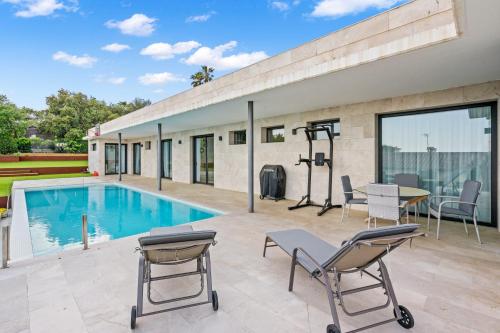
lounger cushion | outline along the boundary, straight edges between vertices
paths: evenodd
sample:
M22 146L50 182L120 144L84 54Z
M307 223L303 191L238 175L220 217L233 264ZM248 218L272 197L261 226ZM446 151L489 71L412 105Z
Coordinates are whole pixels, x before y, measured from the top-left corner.
M189 232L185 232L166 234L157 235L141 237L138 240L141 246L147 246L164 244L171 243L176 243L193 241L208 240L214 240L216 233L215 231L191 231Z
M332 254L330 258L325 261L323 267L326 269L333 265L337 265L339 259L344 256L346 252L352 251L352 246L355 242L362 241L366 241L381 238L407 234L415 232L420 226L419 224L403 224L403 225L383 227L372 229L364 230L359 232L355 235L349 240L342 243L343 245L338 251ZM368 263L361 260L361 265ZM363 258L357 258L356 262L357 261Z
M321 265L325 264L330 259L333 254L337 252L338 248L310 233L301 229L292 229L288 230L265 233L272 240L282 249L291 256L293 256L293 252L295 248L302 248L310 255ZM298 262L311 274L317 270L316 265L308 258L299 252L297 255Z
M159 227L151 229L150 234L151 236L156 235L166 235L176 233L180 233L189 232L193 231L193 227L190 225L177 225L179 226L163 227Z

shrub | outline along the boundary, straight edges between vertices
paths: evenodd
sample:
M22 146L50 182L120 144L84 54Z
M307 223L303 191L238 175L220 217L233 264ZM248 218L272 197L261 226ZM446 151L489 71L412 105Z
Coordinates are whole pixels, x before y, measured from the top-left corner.
M17 151L17 146L15 138L10 134L10 135L6 133L2 133L2 135L0 135L0 154L4 154L4 155L16 153Z
M32 147L30 139L29 139L25 137L21 137L17 139L17 148L19 152L23 153L27 153L31 152L31 149Z
M66 145L65 150L66 152L75 153L86 151L87 149L86 141L82 139L84 137L84 133L79 129L73 128L66 133L65 137L65 141Z

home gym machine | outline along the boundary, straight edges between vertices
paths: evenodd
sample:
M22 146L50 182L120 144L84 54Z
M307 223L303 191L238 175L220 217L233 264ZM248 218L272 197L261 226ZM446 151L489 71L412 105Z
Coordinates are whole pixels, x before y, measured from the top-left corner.
M303 129L308 140L309 148L308 158L302 158L301 154L299 154L299 162L294 165L298 166L302 163L306 163L308 170L308 177L307 192L297 204L287 208L291 210L310 206L321 207L321 210L316 214L319 216L323 215L324 213L333 208L340 208L341 206L332 204L332 185L333 163L333 136L329 128L325 126L320 126L316 127L298 127L292 130L292 134L296 136L298 129ZM322 166L327 165L329 169L328 196L323 205L314 203L311 199L311 186L313 161L315 166ZM316 152L314 159L312 158L313 150L313 139L316 133L326 132L329 140L329 158L326 160L324 152Z

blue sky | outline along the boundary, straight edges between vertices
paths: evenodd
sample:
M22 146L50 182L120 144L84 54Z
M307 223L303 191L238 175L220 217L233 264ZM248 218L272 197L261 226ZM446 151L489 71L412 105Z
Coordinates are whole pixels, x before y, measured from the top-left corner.
M190 88L189 78L203 63L215 67L217 77L339 29L402 3L408 0L284 0L280 1L256 0L182 0L0 0L0 94L5 94L18 105L40 109L45 107L45 97L55 93L61 88L82 92L110 102L133 99L139 97L156 101Z

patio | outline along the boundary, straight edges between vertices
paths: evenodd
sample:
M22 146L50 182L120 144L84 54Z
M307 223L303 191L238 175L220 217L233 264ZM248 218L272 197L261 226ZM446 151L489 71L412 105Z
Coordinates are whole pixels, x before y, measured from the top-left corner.
M301 268L297 270L294 293L287 292L290 258L277 248L269 249L267 257L261 258L265 231L303 227L335 245L365 227L365 212L355 211L340 224L341 209L336 209L318 218L314 207L290 212L286 208L291 201L256 201L256 214L246 214L246 193L219 190L209 186L174 183L164 180L164 194L224 211L229 214L193 224L196 229L208 228L216 230L218 243L211 252L214 273L214 289L219 293L220 309L215 313L209 305L138 319L137 332L324 332L331 319L325 292L317 282L309 278ZM89 251L73 250L12 264L9 269L0 271L0 331L5 332L129 332L130 308L135 303L138 253L133 252L137 245L137 236L92 245ZM429 237L416 240L411 249L407 244L387 257L387 262L400 304L405 305L415 317L415 326L410 332L492 332L500 328L500 243L497 230L480 226L483 245L479 246L472 234L467 240L461 223L444 222L441 227L441 240L435 240L435 222ZM351 319L340 312L343 329L348 330L367 324L377 316L392 316L392 310L386 310ZM157 284L155 292L162 295L174 295L178 292L172 285L185 291L196 287L197 282L194 277L190 285L187 280ZM124 176L124 183L156 192L155 179L130 176ZM370 291L358 297L348 298L348 305L367 305L377 301ZM399 325L393 323L371 331L406 332ZM359 285L359 276L346 277L341 283L350 286ZM423 215L419 223L426 224Z

